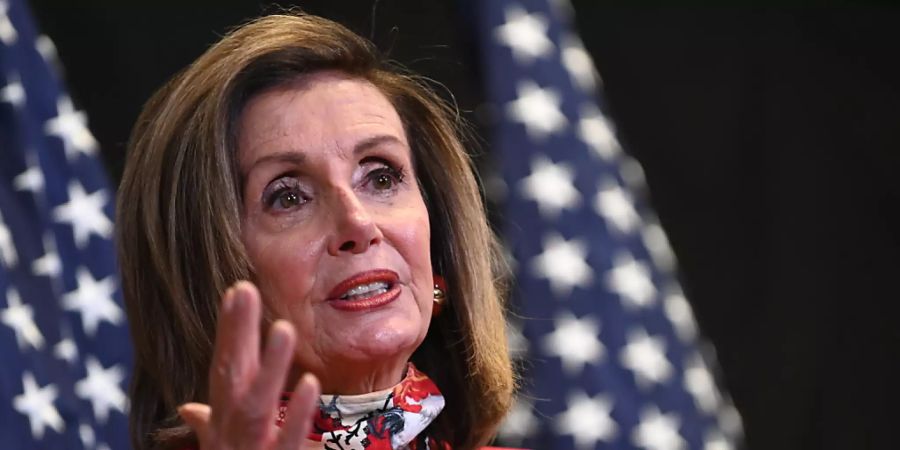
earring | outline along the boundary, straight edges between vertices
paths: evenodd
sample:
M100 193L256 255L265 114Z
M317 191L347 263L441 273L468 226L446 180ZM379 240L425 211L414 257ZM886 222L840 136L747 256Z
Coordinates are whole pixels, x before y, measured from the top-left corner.
M434 288L433 292L434 296L433 304L432 317L435 317L439 315L441 311L446 298L446 283L443 277L439 275L434 275Z

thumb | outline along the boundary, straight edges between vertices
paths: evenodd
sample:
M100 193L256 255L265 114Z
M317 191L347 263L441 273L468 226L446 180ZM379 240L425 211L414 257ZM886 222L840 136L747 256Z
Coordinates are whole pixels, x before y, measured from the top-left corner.
M198 403L185 403L176 410L182 419L196 434L201 448L205 448L208 441L208 435L211 413L211 409L209 405Z

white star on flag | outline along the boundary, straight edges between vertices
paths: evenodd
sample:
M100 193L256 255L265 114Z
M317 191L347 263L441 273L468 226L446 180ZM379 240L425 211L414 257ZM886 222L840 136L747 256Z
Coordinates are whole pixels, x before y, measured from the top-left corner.
M650 270L644 263L634 260L631 255L624 251L613 258L614 266L605 275L606 282L610 290L618 294L622 299L625 306L631 308L647 307L653 305L656 301L657 290L650 277Z
M686 448L686 442L678 432L680 421L676 413L671 413L663 415L656 407L648 407L643 410L640 415L640 423L636 429L632 432L632 442L637 446L649 450L680 450Z
M611 161L618 157L621 153L621 148L609 121L594 104L587 104L581 106L577 131L578 137L592 150L594 154L607 161Z
M643 389L649 388L652 383L660 384L669 380L673 375L673 367L665 355L666 347L665 338L657 336L649 336L645 330L640 328L628 332L627 343L620 352L620 360L623 366L629 369L634 373L637 384Z
M0 265L11 268L15 266L18 261L18 257L12 234L5 222L2 213L0 213Z
M581 203L581 195L574 185L574 171L567 163L555 163L542 156L537 156L531 160L531 174L521 180L519 185L523 198L530 199L535 201L542 216L549 219L556 218L562 209L573 210Z
M22 304L18 291L9 286L6 293L6 299L7 307L0 312L0 321L14 330L19 350L24 353L26 345L38 350L43 348L44 342L43 336L33 319L33 310L30 304Z
M69 201L53 209L53 219L58 222L67 222L71 224L76 245L80 248L84 248L88 244L90 233L106 239L111 237L113 229L113 224L103 211L104 206L108 200L108 196L104 189L100 189L88 195L78 181L74 180L69 183L68 189Z
M116 288L113 274L100 281L95 280L88 269L80 266L77 270L76 277L78 286L76 290L66 293L63 297L62 303L63 308L69 311L76 311L81 315L84 332L93 338L101 321L106 321L114 325L120 325L123 319L123 313L112 297Z
M533 412L533 404L520 396L516 396L513 405L504 420L499 429L498 434L502 439L520 442L524 439L532 435L536 430L538 425L538 421Z
M675 332L679 339L687 343L693 342L697 336L697 326L689 303L678 287L672 289L664 298L663 305L666 316L671 322Z
M79 426L79 437L82 443L84 449L105 450L111 450L109 446L105 443L96 441L96 435L94 429L89 425L82 422Z
M45 132L52 136L58 137L63 141L66 158L72 162L79 152L89 155L94 155L98 149L98 143L87 128L87 118L84 112L75 110L71 100L68 96L61 96L57 101L57 116L47 121L44 127Z
M620 173L625 184L627 186L634 191L641 192L645 191L647 187L645 174L642 166L636 159L622 152L620 160Z
M506 22L495 29L494 36L498 41L511 48L513 56L519 64L529 64L537 58L546 58L552 55L555 47L552 41L547 37L548 25L546 17L539 13L528 14L525 10L517 6L507 8L504 12Z
M528 341L522 333L522 325L507 319L507 325L506 330L508 346L510 355L514 358L524 357L527 353L529 345Z
M62 271L62 263L56 250L55 239L51 232L46 232L43 237L45 253L41 256L33 261L31 269L32 273L36 276L48 276L54 278L58 277Z
M508 193L508 187L505 181L495 173L485 173L483 182L484 186L485 196L491 201L500 203L504 201Z
M43 173L38 165L30 161L27 169L14 178L13 183L14 188L19 191L28 191L37 194L43 191L45 184ZM29 155L29 159L35 159L30 157L34 153L28 152L25 154Z
M743 424L740 414L734 406L730 399L724 398L717 414L717 421L720 428L726 435L731 437L743 435Z
M578 375L583 369L586 364L598 364L605 355L605 348L599 339L600 327L596 319L589 315L579 318L567 311L558 314L554 321L554 330L543 338L544 349L547 355L559 357L564 371L571 376Z
M734 446L719 430L713 429L707 432L704 436L703 450L734 450Z
M684 387L693 397L696 404L699 409L709 414L715 413L721 405L721 398L712 375L708 369L703 359L699 353L695 353L685 361L684 382Z
M96 439L95 434L93 428L86 424L81 423L78 429L79 433L79 437L83 445L84 449L90 449L95 447L96 443Z
M519 264L518 260L516 258L510 250L511 249L507 246L505 244L501 250L502 253L501 256L506 265L512 270L516 270Z
M78 358L78 349L74 341L70 337L65 337L54 346L54 356L59 359L63 360L70 364L74 364Z
M544 236L543 243L543 252L539 255L534 257L531 262L531 268L535 275L548 280L551 288L557 299L562 299L569 295L574 287L580 287L585 288L591 285L593 278L593 271L586 261L588 246L580 239L565 240L559 233L549 233Z
M30 424L32 436L36 439L42 439L47 426L60 434L64 429L66 425L53 404L58 395L57 388L51 383L40 389L33 375L26 371L22 376L23 393L13 398L13 407L22 414L27 416Z
M59 70L60 67L57 49L53 41L47 36L42 34L37 37L35 41L35 47L42 58L48 65Z
M579 38L573 34L566 34L561 39L561 57L563 65L569 74L573 84L585 92L594 93L599 76L590 57Z
M629 235L637 228L640 223L640 218L634 207L632 197L615 182L607 179L603 182L596 195L594 201L594 208L596 213L605 219L606 223L612 225L612 230L622 235Z
M517 99L506 104L507 113L511 119L523 124L530 139L543 141L548 135L561 133L568 126L568 121L560 108L562 100L559 94L552 88L542 88L532 81L523 81L517 84Z
M572 435L577 448L586 450L596 448L598 441L610 442L617 434L618 426L610 415L613 408L612 399L605 395L599 394L592 398L587 396L583 391L575 390L568 397L568 409L556 417L554 421L557 433Z
M671 272L675 271L676 259L665 233L654 217L645 218L645 223L641 233L643 242L647 248L653 262L664 271Z
M18 33L9 18L8 14L9 8L9 4L7 0L0 0L0 42L7 46L10 46L15 43L18 37Z
M567 21L571 21L574 17L575 11L573 6L570 0L549 0L548 2L551 8L555 14L561 17Z
M25 104L26 98L26 93L18 75L14 74L8 77L7 83L0 91L0 102L4 102L12 104L16 108L20 108Z
M80 397L91 402L96 420L100 423L106 423L110 410L113 409L125 415L127 404L127 397L119 386L125 377L124 371L118 364L106 369L92 356L86 358L86 366L87 376L75 384L75 393Z

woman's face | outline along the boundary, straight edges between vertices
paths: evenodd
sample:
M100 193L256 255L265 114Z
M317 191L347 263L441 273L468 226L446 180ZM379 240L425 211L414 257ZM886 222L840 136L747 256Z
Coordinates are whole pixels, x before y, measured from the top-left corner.
M410 148L399 115L383 94L369 82L325 70L264 91L247 102L238 124L238 146L240 170L244 178L243 193L242 235L265 305L276 317L291 321L297 331L296 369L313 372L322 379L324 392L354 393L386 388L400 380L407 360L426 336L433 300L433 279L430 255L430 231L427 211L416 181Z

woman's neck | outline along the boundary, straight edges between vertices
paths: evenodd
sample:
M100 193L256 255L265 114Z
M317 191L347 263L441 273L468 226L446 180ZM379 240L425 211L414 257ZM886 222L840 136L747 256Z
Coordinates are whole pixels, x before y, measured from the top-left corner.
M328 366L326 370L312 370L313 374L318 378L321 384L323 394L340 395L353 395L364 394L389 389L401 381L405 374L407 365L406 361L376 364L333 364ZM295 365L291 370L285 390L292 391L299 377L307 371Z

